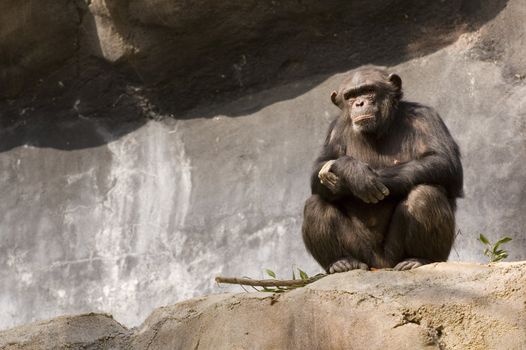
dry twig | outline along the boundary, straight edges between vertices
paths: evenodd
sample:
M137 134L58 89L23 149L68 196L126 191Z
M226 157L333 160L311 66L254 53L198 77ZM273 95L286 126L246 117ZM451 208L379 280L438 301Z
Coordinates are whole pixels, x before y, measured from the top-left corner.
M306 279L298 279L288 280L270 279L258 280L247 278L227 277L217 276L214 280L218 283L234 284L243 285L253 286L268 287L301 287L320 279L326 275L317 275Z

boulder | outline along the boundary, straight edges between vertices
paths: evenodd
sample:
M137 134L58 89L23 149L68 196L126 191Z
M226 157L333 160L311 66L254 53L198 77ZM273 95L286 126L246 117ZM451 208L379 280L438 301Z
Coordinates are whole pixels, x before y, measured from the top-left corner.
M526 345L526 262L485 265L470 263L435 263L410 271L400 272L381 270L372 272L359 270L327 276L305 287L280 294L253 293L209 295L155 310L140 327L128 331L108 316L94 314L59 318L0 332L0 349L148 349L394 349L524 349Z
M0 333L0 349L11 350L64 349L95 349L99 346L106 349L113 348L121 348L129 336L130 331L113 319L111 315L103 314L88 313L74 316L63 316L48 320L34 323L17 327Z
M125 73L127 80L148 86L155 101L171 112L186 110L199 104L229 100L234 96L244 95L248 89L259 89L312 75L338 72L364 62L393 63L432 52L455 41L461 33L478 28L502 9L507 1L499 0L485 5L476 0L422 4L416 0L384 0L372 2L363 0L297 1L201 1L197 3L179 0L86 0L43 2L24 0L7 0L0 5L0 98L16 98L25 90L39 88L49 91L51 87L41 82L51 79L51 86L68 79L87 81L97 78L101 72L101 62Z

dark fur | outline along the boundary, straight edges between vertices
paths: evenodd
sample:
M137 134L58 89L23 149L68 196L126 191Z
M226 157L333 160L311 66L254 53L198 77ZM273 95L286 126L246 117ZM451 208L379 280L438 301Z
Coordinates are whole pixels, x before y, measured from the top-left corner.
M341 115L331 123L320 155L315 163L311 180L312 196L307 200L304 211L303 238L308 250L324 269L331 272L368 267L382 268L395 266L404 260L417 259L421 262L445 261L448 257L454 240L456 198L462 195L463 177L459 149L440 117L434 109L419 104L402 101L401 79L397 76L390 76L383 69L369 68L352 71L350 76L332 96L333 102L342 109ZM353 128L353 106L346 101L343 93L351 87L355 87L365 82L374 82L376 99L371 98L368 105L359 108L377 111L374 127L361 132ZM335 160L329 171L339 178L337 189L331 190L321 183L317 173L328 160ZM374 192L377 181L385 185L390 192L384 199L376 200ZM334 264L342 258L344 263ZM399 269L405 269L402 263Z

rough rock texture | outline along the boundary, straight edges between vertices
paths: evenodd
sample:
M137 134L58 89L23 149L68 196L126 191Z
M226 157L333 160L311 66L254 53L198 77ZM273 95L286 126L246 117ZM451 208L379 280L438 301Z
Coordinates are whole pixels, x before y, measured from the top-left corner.
M92 56L116 63L116 68L127 73L128 78L147 85L157 100L171 112L203 103L207 104L219 97L237 95L252 86L272 86L276 83L332 71L340 71L359 62L375 60L390 62L427 53L454 41L464 31L477 28L505 6L506 1L500 0L481 6L478 1L450 0L424 5L418 0L381 0L371 4L366 0L298 1L294 0L263 2L255 0L203 1L198 2L163 0L59 0L50 4L28 0L8 0L0 5L2 24L0 31L0 85L8 87L0 91L0 96L17 96L21 89L39 78L38 73L49 72L54 65L69 65L73 77L83 80L98 75L85 71L94 66Z
M305 252L300 236L302 206L309 193L307 176L335 109L328 96L346 70L367 63L388 64L402 76L407 98L431 105L439 111L463 150L466 197L458 205L459 236L451 260L482 260L482 249L476 238L481 231L493 240L506 234L514 238L509 247L511 260L526 259L526 184L526 91L525 30L526 4L521 0L498 1L450 0L429 2L393 0L369 1L236 2L130 1L1 1L0 5L0 95L9 97L0 103L0 328L70 313L108 312L127 326L137 326L154 308L220 289L211 280L217 274L258 277L264 267L286 277L294 263L313 274L320 269Z
M0 348L8 350L21 349L219 349L406 349L424 349L517 350L526 348L526 262L496 264L491 266L463 263L440 263L405 272L383 271L372 272L356 271L328 276L306 287L282 294L249 293L241 294L221 294L198 298L155 310L141 326L129 332L105 315L87 315L64 317L0 332Z
M59 349L124 349L131 332L114 320L111 315L90 313L90 314L71 316L62 316L54 319L21 326L0 333L0 349L5 350Z

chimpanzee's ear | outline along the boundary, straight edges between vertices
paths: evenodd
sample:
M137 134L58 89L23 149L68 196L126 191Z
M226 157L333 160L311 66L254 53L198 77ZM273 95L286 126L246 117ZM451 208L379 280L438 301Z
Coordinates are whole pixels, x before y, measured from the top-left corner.
M396 73L391 73L388 78L389 81L400 91L402 88L402 81L399 75L395 74Z
M331 99L333 103L341 109L343 108L343 102L340 95L335 91L333 91L331 95Z

